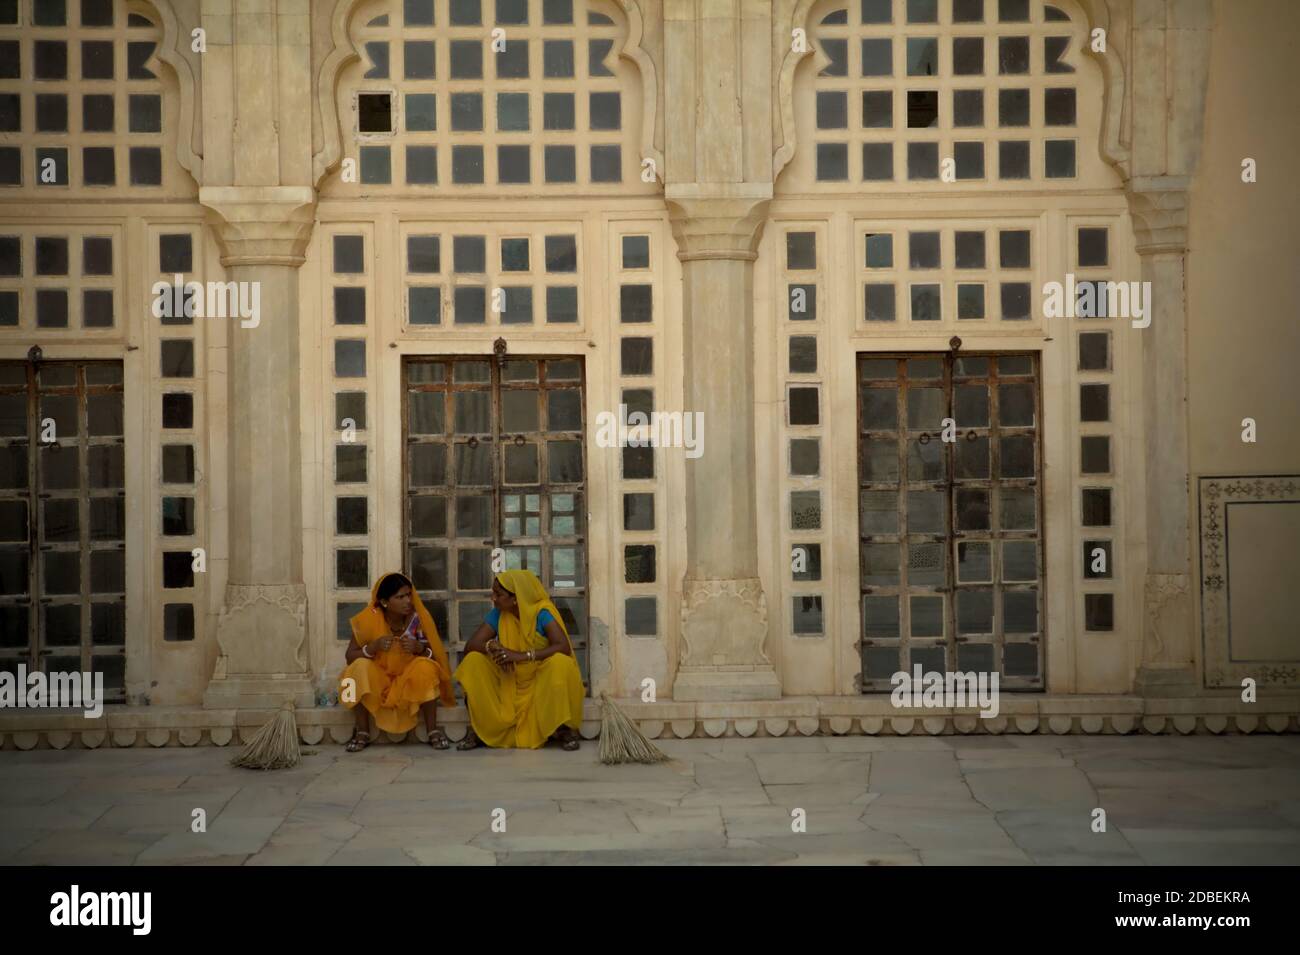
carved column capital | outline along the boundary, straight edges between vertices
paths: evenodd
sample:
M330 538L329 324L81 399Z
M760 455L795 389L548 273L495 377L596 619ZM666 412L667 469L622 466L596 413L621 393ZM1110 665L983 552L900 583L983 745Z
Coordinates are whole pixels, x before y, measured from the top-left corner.
M672 229L678 245L678 258L683 261L710 259L754 260L772 195L771 183L745 185L722 191L714 183L702 188L698 186L668 186L666 196Z
M212 212L214 231L222 249L222 262L224 266L279 265L297 268L303 264L314 221L315 193L310 187L259 186L255 187L205 187L200 190L200 202Z
M1186 177L1163 176L1130 179L1126 185L1126 192L1136 238L1136 249L1140 255L1174 254L1181 255L1188 250L1188 212L1190 179Z

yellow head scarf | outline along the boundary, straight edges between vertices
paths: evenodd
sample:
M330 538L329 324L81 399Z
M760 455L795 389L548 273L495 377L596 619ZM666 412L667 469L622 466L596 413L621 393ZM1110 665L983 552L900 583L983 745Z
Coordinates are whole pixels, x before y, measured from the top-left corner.
M420 628L433 651L435 661L441 668L444 674L440 682L440 695L443 705L455 706L454 690L451 684L448 657L433 619L423 604L411 581L404 574L392 572L383 574L376 580L372 588L370 601L366 608L352 617L350 621L354 638L361 648L375 640L392 635L387 622L384 608L380 606L377 591L381 582L390 576L396 575L412 587L413 604ZM380 665L391 671L399 671L412 656L395 643L379 659Z
M560 613L535 574L526 568L500 572L495 578L501 586L515 596L518 606L518 617L502 612L498 624L498 638L505 648L520 652L545 647L549 641L537 632L537 617L543 609L549 611L561 628L572 653L572 646Z

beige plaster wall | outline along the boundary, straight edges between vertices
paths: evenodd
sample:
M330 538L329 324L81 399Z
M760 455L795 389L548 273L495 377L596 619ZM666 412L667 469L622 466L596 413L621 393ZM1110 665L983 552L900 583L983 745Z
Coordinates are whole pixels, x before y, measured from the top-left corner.
M1296 363L1300 358L1300 324L1297 320L1300 285L1296 259L1300 230L1300 190L1296 186L1294 162L1300 151L1300 120L1292 101L1300 75L1293 42L1300 33L1300 6L1289 0L1220 0L1216 5L1203 150L1191 197L1189 251L1187 259L1190 445L1192 475L1300 474L1300 400L1296 391ZM1243 443L1241 421L1252 416L1258 424L1258 443ZM1248 156L1258 163L1258 182L1243 184L1241 162Z

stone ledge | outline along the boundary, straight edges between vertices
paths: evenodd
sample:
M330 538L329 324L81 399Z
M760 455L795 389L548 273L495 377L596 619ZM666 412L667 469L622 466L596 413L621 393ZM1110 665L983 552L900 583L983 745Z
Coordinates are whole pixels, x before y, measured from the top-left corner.
M707 737L762 737L832 735L905 735L1022 734L1054 735L1280 733L1300 732L1300 696L1285 695L1246 705L1234 696L1148 699L1131 696L1002 696L999 715L985 719L973 708L893 708L887 695L867 697L792 697L766 701L641 703L639 699L617 700L617 705L652 739ZM0 712L0 750L185 746L241 744L274 714L275 710L206 710L201 707L137 707L118 705L105 707L103 717L89 721L77 711L46 709L8 709ZM342 707L313 707L295 711L301 739L307 745L344 742L351 734L352 714ZM439 723L455 741L466 732L466 708L459 706L439 711ZM592 740L599 735L600 703L585 701L582 737ZM404 737L381 733L380 741L401 742ZM423 729L413 734L423 740Z

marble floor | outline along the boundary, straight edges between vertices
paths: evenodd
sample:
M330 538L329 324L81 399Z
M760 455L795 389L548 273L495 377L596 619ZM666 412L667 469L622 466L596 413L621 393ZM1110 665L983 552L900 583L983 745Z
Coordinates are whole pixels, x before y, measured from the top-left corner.
M334 744L309 748L296 768L266 774L229 767L233 747L0 752L0 864L439 864L1117 864L1300 864L1300 736L1036 736L832 737L659 741L672 760L658 766L602 766L593 741L574 754L558 750L437 752L419 744L377 745L355 755ZM1105 809L1105 832L1092 831L1096 808ZM201 809L207 831L191 831Z

